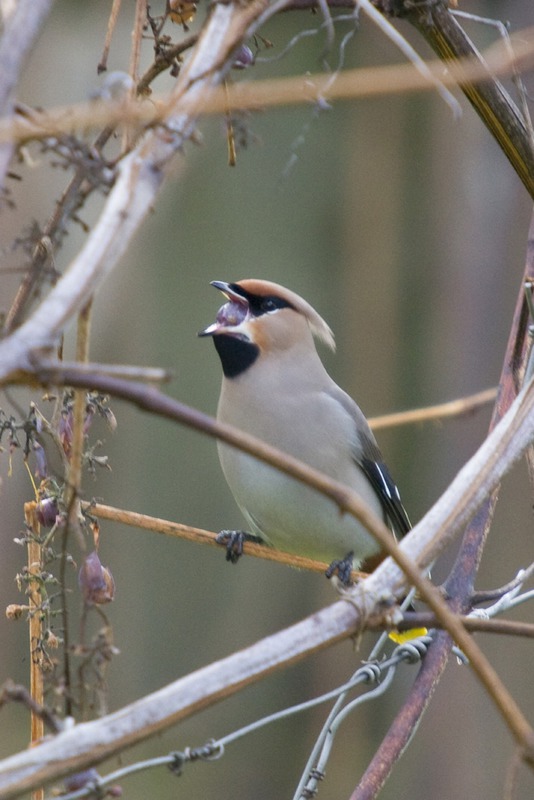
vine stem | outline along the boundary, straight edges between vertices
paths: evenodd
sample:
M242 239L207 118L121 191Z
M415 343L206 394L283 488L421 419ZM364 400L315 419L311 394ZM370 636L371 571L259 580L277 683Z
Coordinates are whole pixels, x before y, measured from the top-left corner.
M39 580L42 569L42 547L32 536L28 542L27 550L28 560L28 571L30 578L27 589L29 609L30 686L30 694L36 705L41 708L44 703L44 686L41 642L43 638L42 616L39 610L41 603ZM43 717L32 708L30 716L30 742L32 746L37 744L42 740L44 733L44 724ZM37 535L41 532L37 518L35 502L29 502L24 505L24 515L27 528ZM32 800L44 800L44 790L41 786L32 791Z

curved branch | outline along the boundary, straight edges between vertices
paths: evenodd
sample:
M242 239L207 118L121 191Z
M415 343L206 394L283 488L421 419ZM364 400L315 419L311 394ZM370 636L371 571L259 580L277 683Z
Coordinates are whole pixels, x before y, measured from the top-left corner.
M8 19L4 20L5 24L0 42L0 115L5 116L11 115L14 90L19 80L22 69L40 31L53 5L53 0L19 0ZM13 147L11 143L0 144L0 187L3 186L5 176L13 151Z

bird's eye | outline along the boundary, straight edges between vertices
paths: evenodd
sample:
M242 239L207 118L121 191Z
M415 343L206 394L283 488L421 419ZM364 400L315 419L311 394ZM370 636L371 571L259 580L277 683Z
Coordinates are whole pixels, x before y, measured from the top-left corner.
M264 298L261 303L261 312L266 313L273 311L277 309L277 304L273 298Z

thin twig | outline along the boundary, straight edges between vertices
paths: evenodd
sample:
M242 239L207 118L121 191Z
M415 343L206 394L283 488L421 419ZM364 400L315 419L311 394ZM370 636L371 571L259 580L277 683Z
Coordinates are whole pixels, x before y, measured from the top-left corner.
M61 730L61 726L57 719L48 707L38 704L30 694L25 686L14 684L11 680L7 680L2 686L0 690L0 708L8 701L21 703L27 707L31 711L33 715L40 717L50 732L57 733Z
M132 87L129 93L131 100L135 97L136 91L135 87L139 78L139 67L143 34L143 29L147 19L147 0L136 0L134 24L131 36L132 40L129 69L129 74L132 80ZM128 152L132 143L131 136L129 129L125 126L122 139L122 153Z
M103 51L97 70L99 74L107 69L107 62L112 39L120 10L122 0L113 0L113 2L108 21Z
M371 429L376 430L410 424L439 420L450 417L456 417L468 415L495 400L497 393L497 388L491 388L465 397L432 406L384 415L368 419Z
M401 51L423 77L432 83L441 97L447 104L455 117L459 118L462 113L461 106L453 95L448 91L439 78L429 71L425 62L416 51L409 43L371 2L371 0L356 0L357 5L366 15Z
M70 182L55 206L54 210L43 229L38 241L33 250L31 258L31 264L6 315L4 326L4 333L9 333L20 323L27 308L43 280L45 269L53 258L68 230L67 224L86 199L98 186L92 181L87 180L85 165L80 165L76 170ZM112 134L113 129L108 126L98 135L92 145L94 152L101 152Z
M80 374L84 373L89 374L99 373L123 379L151 383L159 384L167 382L172 378L172 372L161 368L149 367L144 367L135 365L113 364L108 364L100 362L83 362L62 360L61 363L64 369L74 368ZM54 369L58 364L57 359L41 359L41 363L45 369L49 368Z
M291 104L316 102L319 96L328 101L434 90L434 86L409 63L390 66L351 69L340 72L333 83L331 73L294 77L256 81L242 81L229 87L229 100L232 106L242 109L254 109ZM164 120L174 93L167 95L153 96L150 103L124 102L117 104L99 102L83 103L51 109L46 112L35 111L31 119L19 118L0 122L0 142L12 140L22 142L62 133L69 133L78 128L88 129L122 123L142 123L153 125ZM468 57L451 63L444 74L442 60L426 62L430 73L448 87L456 87L466 80L474 84L487 79L489 67L492 74L499 77L507 77L516 69L529 70L534 62L534 30L530 28L513 35L514 53L513 60L504 45L499 42L490 46L484 53L485 67ZM223 88L211 88L200 114L223 114L227 102Z
M198 34L192 34L180 42L167 48L163 52L158 53L153 63L138 81L136 89L138 95L144 95L149 93L151 83L163 72L170 68L174 61L180 57L183 53L194 46L198 39Z
M199 544L212 546L221 549L221 545L216 541L217 533L146 515L97 503L82 503L82 512L127 526L175 537ZM328 566L326 563L291 554L262 545L245 541L243 549L244 554L265 560L296 568L324 574ZM352 576L354 580L366 577L365 573L353 571Z

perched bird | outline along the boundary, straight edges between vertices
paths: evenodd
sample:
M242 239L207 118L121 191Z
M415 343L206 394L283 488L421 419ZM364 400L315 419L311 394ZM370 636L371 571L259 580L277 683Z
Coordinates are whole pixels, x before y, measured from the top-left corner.
M370 507L389 524L396 536L401 537L411 528L398 491L383 460L375 439L360 408L328 375L315 348L314 336L333 350L335 346L332 331L318 313L299 295L277 284L262 280L248 279L233 283L213 281L212 285L223 293L227 301L220 309L214 322L198 335L212 337L224 372L217 414L218 419L256 436L355 490ZM350 570L380 561L380 546L363 525L351 516L341 514L334 502L292 478L228 445L218 441L220 462L228 484L252 532L220 531L219 540L227 545L227 559L235 563L241 554L244 540L251 539L284 551L332 563L326 575L336 573L345 584L350 583Z

